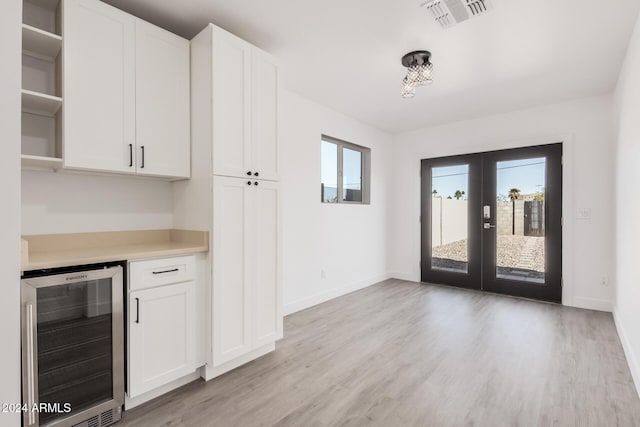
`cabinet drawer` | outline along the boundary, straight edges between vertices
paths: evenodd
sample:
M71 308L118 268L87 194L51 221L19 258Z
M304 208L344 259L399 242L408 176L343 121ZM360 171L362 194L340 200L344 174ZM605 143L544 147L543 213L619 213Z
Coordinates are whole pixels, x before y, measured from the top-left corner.
M129 263L129 282L128 286L131 291L194 280L196 275L195 270L195 256L185 256L183 257L177 257L157 259L141 261L134 261Z

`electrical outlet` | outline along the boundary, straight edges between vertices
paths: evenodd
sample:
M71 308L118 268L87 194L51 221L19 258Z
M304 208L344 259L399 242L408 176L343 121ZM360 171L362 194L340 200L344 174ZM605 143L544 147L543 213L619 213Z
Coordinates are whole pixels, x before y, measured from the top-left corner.
M580 220L590 220L591 218L591 210L589 209L579 209L577 212L577 219Z
M601 278L600 285L604 287L608 287L609 285L608 277L606 276L602 276Z

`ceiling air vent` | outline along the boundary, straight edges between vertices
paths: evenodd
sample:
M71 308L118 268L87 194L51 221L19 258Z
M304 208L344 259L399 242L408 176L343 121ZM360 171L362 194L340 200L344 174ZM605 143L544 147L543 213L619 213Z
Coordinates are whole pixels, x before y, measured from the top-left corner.
M459 23L469 19L486 13L492 10L492 5L490 0L434 0L421 3L421 6L426 7L433 15L436 21L445 29L452 27Z

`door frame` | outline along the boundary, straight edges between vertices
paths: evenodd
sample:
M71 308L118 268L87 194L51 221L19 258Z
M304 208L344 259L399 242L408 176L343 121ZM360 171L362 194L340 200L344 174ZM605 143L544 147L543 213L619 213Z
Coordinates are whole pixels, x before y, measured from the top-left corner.
M567 255L573 250L573 221L568 224L564 221L565 212L572 212L573 202L573 135L560 135L541 139L524 140L515 142L493 144L474 148L471 154L467 148L465 154L452 154L438 153L436 158L433 153L420 156L419 202L420 216L419 236L420 240L419 251L420 267L418 271L420 281L424 281L423 269L430 268L431 252L431 227L427 227L428 233L423 232L423 220L428 221L431 217L423 200L431 200L431 194L425 194L431 187L431 179L430 174L425 174L425 161L434 167L458 164L462 162L469 163L471 172L470 158L474 156L485 155L513 150L534 149L556 144L560 146L560 173L558 177L561 187L559 229L556 230L560 239L559 289L552 298L543 298L543 300L558 302L565 305L574 305L573 270L572 259ZM472 232L469 236L469 265L468 276L472 275L472 269L478 269L474 265L477 261L482 265L480 274L475 277L480 277L480 283L476 284L469 283L474 279L464 277L465 273L460 273L460 287L474 289L479 289L486 276L484 272L485 262L481 257L475 256L481 260L473 260L472 250L476 255L480 255L483 238L478 239L480 243L472 243ZM469 218L468 226L470 230L477 226L474 218ZM438 274L430 270L431 281L440 282L437 278ZM474 194L473 183L469 181L469 193ZM447 272L450 281L452 272ZM478 205L482 206L485 201L481 201ZM422 257L425 252L428 257ZM481 218L480 211L477 216ZM424 262L425 258L430 261Z

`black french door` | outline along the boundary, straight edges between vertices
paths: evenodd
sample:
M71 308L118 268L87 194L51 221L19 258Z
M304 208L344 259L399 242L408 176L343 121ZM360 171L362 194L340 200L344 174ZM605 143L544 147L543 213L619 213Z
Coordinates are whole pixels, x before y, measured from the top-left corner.
M562 143L539 146L422 160L422 257L422 282L438 283L560 303L562 296Z

